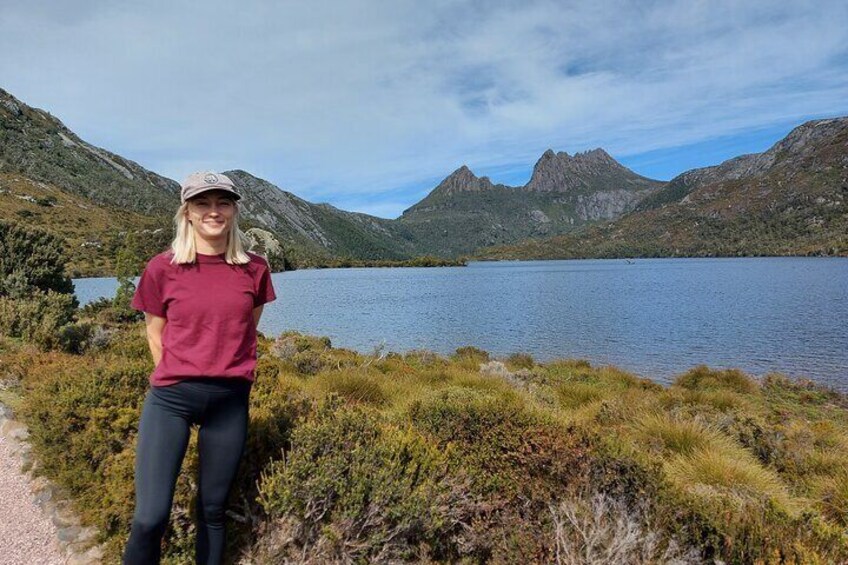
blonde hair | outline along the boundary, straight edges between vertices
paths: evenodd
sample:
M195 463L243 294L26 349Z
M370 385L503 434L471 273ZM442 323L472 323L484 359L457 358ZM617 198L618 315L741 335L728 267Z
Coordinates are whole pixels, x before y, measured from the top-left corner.
M171 243L171 251L173 255L171 260L172 264L196 263L196 244L194 230L186 215L189 204L188 201L181 204L174 217L175 229L175 236ZM245 248L249 242L247 238L240 230L238 226L239 208L237 201L234 201L235 211L230 229L227 235L227 241L225 255L225 261L229 264L246 264L250 262L250 258L247 254Z

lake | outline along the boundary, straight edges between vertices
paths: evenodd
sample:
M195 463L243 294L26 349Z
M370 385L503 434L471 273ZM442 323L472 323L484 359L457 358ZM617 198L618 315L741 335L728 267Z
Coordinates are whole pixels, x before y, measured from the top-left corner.
M368 268L299 270L272 275L278 300L266 306L259 330L270 336L289 329L330 337L333 345L369 353L380 347L386 352L425 349L448 355L460 346L473 345L499 357L522 351L543 362L556 358L582 358L596 364L611 364L663 383L699 363L718 368L736 367L755 375L776 371L795 377L806 377L848 391L848 258L721 258L717 259L661 259L474 262L465 267L419 268ZM77 294L83 304L100 296L115 296L116 279L75 279Z

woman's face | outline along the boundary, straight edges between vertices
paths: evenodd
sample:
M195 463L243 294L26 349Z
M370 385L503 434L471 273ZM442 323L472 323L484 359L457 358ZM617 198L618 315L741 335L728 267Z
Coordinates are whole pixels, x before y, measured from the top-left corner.
M228 193L220 191L208 191L188 200L187 217L197 235L207 240L216 240L220 238L226 238L228 232L231 227L236 210L236 204Z

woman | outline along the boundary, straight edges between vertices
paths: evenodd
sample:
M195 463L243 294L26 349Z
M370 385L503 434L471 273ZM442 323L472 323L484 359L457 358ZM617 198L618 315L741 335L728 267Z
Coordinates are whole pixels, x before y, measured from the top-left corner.
M181 185L181 204L175 216L176 234L170 249L152 258L145 268L132 302L133 308L144 312L147 336L155 366L140 418L135 467L136 504L130 536L123 555L124 564L159 564L161 540L168 523L176 481L187 446L191 425L198 424L199 482L196 511L197 519L196 564L220 564L225 544L225 504L246 443L249 397L256 361L256 330L264 304L276 298L266 260L244 250L237 222L239 194L229 177L215 173L194 173Z

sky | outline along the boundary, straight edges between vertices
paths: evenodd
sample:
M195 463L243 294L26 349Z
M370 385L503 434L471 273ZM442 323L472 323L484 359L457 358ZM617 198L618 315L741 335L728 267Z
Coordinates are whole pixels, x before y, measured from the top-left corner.
M497 182L515 186L526 183L538 158L548 148L572 154L600 147L637 173L665 181L688 169L716 164L739 154L763 151L805 120L848 115L848 3L840 0L739 0L543 1L458 0L218 1L0 0L0 86L28 104L51 112L80 137L177 181L196 171L242 169L312 202L328 202L340 208L394 219L463 164Z

